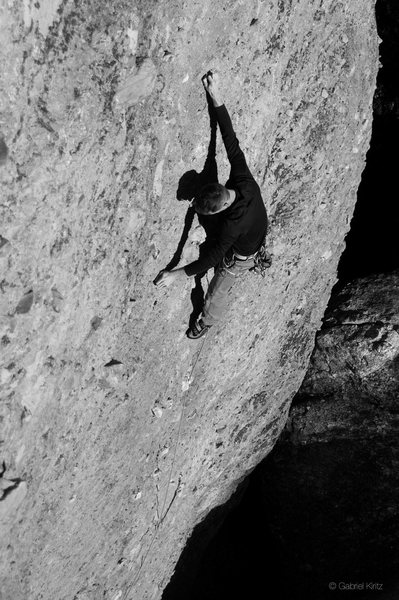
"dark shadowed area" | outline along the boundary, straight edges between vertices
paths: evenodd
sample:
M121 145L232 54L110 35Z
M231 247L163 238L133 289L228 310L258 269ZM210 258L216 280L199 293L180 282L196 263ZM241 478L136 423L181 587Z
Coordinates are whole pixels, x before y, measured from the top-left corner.
M397 173L399 161L399 79L397 73L397 67L399 60L399 4L394 0L378 0L376 4L376 16L378 33L382 41L380 45L380 56L381 66L377 79L377 88L374 98L372 136L366 165L358 192L358 199L351 224L351 228L346 240L347 247L341 258L338 272L340 283L357 277L379 272L387 272L399 267L399 213Z

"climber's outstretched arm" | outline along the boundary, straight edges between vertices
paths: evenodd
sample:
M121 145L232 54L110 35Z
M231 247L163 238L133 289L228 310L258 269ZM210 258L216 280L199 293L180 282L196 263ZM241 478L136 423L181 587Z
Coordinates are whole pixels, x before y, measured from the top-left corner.
M229 114L222 98L222 94L219 87L219 80L218 75L213 73L211 70L202 77L202 82L205 89L211 98L215 109L216 116L220 129L227 154L231 167L230 179L245 178L249 178L254 179L247 165L245 157L235 133L232 124Z

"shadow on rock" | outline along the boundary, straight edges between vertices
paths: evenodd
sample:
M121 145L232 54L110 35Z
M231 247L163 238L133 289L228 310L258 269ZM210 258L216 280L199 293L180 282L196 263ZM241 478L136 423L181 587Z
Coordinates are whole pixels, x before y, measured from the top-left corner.
M185 200L191 202L199 192L201 188L210 183L218 182L218 173L216 159L216 149L217 121L215 111L211 100L208 93L206 94L208 106L208 110L210 122L210 138L206 160L203 169L200 173L194 170L190 170L184 173L180 178L176 195L177 200L181 201ZM195 211L191 203L187 210L184 222L184 227L180 239L173 257L164 269L168 271L173 269L177 266L181 259L182 253L194 220ZM201 279L207 274L204 272L195 276L195 285L191 294L191 300L193 308L189 321L189 326L191 327L203 309L204 293ZM200 245L199 252L200 259L217 233L218 220L215 216L211 217L204 215L198 215L198 219L205 231L206 235L206 240Z

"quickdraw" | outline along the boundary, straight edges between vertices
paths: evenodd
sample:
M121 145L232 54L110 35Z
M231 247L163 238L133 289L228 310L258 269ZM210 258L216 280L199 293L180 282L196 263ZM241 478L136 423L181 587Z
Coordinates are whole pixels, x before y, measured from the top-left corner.
M271 267L272 261L272 256L266 249L265 243L263 243L259 250L256 254L254 258L254 266L249 270L263 277L265 277L267 269Z

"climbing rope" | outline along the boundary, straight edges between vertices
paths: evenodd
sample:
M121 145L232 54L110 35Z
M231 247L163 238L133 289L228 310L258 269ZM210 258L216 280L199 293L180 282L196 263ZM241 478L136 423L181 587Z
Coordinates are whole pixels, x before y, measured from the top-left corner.
M181 430L182 426L184 413L186 407L186 403L183 399L179 420L176 439L171 465L169 471L169 475L163 502L162 507L160 511L158 520L155 525L154 532L149 545L144 555L142 556L139 568L131 584L126 588L125 592L121 598L121 600L127 600L128 596L138 580L143 567L155 541L159 530L174 499L175 495L165 513L164 512L168 496L171 481L174 469L178 446L180 439ZM188 388L182 392L189 391L189 387L193 373L203 349L205 343L206 335L205 335L202 341L187 378Z

